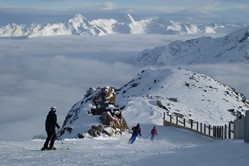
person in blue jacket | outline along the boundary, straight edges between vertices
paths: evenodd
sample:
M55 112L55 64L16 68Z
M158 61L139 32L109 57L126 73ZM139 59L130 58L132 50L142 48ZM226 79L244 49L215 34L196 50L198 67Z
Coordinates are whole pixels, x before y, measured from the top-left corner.
M135 142L136 138L138 135L141 136L143 136L141 134L141 130L139 122L136 126L132 127L132 131L133 131L131 138L129 139L129 143L132 144Z

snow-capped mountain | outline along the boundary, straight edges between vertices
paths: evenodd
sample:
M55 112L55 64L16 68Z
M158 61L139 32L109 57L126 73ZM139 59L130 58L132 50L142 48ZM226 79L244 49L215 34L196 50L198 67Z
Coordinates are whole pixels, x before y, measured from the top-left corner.
M237 111L243 112L249 108L248 101L243 94L236 92L236 90L209 77L202 74L180 69L149 69L141 72L132 80L120 88L116 90L116 97L115 106L119 107L122 111L122 115L126 120L129 127L136 123L147 124L153 124L162 125L163 112L173 115L176 113L182 114L187 121L191 119L211 125L223 125L235 119L236 110ZM61 137L68 138L72 138L76 137L80 134L86 133L90 129L93 124L100 124L99 116L88 114L94 104L93 100L100 89L90 88L87 92L84 98L79 101L74 105L72 107L65 119L62 129L69 128L74 129L68 133L64 133Z
M97 35L101 35L102 31L95 26L90 23L86 18L79 14L77 14L74 18L69 20L67 25L67 29L69 29L71 33L71 34L80 35L93 35L93 36Z
M156 47L152 49L147 49L143 51L135 57L129 60L132 64L140 66L153 65L153 66L176 65L184 65L195 64L208 63L233 62L249 62L249 26L241 29L230 33L223 37L218 38L204 37L189 40L185 41L175 41L165 46Z
M91 35L96 36L112 34L185 34L208 33L227 33L240 28L244 25L233 25L229 24L225 25L217 24L210 24L206 25L202 24L187 24L179 22L156 17L139 20L135 20L132 15L128 14L121 18L117 19L99 19L89 20L80 14L76 14L74 18L70 19L66 22L62 23L48 23L44 25L34 23L29 25L25 25L9 24L0 28L0 37L11 37L24 36L31 37L44 36L67 35Z

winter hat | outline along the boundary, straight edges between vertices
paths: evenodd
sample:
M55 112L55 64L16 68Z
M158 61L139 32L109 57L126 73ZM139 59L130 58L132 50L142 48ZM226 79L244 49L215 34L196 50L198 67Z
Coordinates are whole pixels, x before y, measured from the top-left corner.
M51 111L55 111L54 112L57 110L56 107L51 107Z

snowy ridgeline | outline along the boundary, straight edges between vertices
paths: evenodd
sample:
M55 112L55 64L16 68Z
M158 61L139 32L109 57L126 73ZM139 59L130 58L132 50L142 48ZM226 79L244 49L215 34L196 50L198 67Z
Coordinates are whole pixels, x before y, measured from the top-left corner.
M208 34L213 33L220 33L225 34L234 30L244 27L244 25L235 25L229 24L225 25L217 24L206 24L208 25L200 24L187 24L175 21L167 20L157 17L140 20L135 20L129 13L122 18L116 19L95 19L90 21L88 20L80 14L78 14L73 18L64 23L48 23L44 25L35 23L28 25L18 25L14 23L6 25L7 26L0 27L0 37L11 37L24 36L33 37L44 36L67 35L89 35L98 36L112 34L171 34L193 34L204 33Z
M206 37L202 37L185 41L175 41L165 46L161 46L151 49L147 49L142 52L138 55L129 60L130 63L137 66L156 66L179 65L213 64L222 63L239 63L243 62L247 63L249 60L249 51L248 47L249 43L249 26L243 28L236 31L230 33L223 37L217 38Z
M205 75L194 72L178 69L149 69L141 72L129 82L120 88L116 90L116 100L115 104L120 108L123 116L127 123L128 127L130 127L137 123L155 125L162 125L163 121L162 118L164 113L172 115L180 114L187 120L193 120L212 125L221 125L228 124L229 121L233 121L235 118L236 111L240 111L243 115L245 110L248 110L248 102L244 95L237 92L232 88L213 79ZM84 135L88 132L92 125L101 125L99 115L95 115L89 114L89 110L93 107L93 97L100 89L91 88L82 100L76 103L69 112L65 119L62 130L69 128L73 131L63 133L62 138L77 138L79 134Z
M57 149L63 148L64 150L46 151L39 151L40 147L42 147L44 140L40 140L21 142L0 142L0 165L6 165L31 166L35 165L48 166L60 165L75 166L114 166L118 165L127 166L157 166L168 165L181 166L185 165L198 166L219 166L223 165L228 166L244 166L248 165L249 161L248 155L249 151L248 145L239 140L227 140L223 141L219 140L214 140L182 129L178 129L171 127L156 126L159 134L153 142L148 139L150 128L151 130L152 125L142 125L142 137L139 137L134 144L127 144L130 135L126 135L118 138L112 138L100 137L93 139L68 139L54 142Z

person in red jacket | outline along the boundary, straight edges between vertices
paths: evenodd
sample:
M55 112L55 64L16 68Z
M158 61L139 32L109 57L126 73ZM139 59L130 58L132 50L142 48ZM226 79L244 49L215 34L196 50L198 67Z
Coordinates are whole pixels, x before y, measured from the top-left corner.
M151 135L150 140L153 141L155 136L158 135L158 132L155 126L151 129Z
M56 107L51 107L51 108L47 116L45 124L45 129L47 133L47 138L42 149L40 150L56 150L55 146L54 148L54 144L56 137L56 132L55 127L60 128L60 127L57 122L57 116L55 112L56 112ZM49 144L49 148L48 146Z

